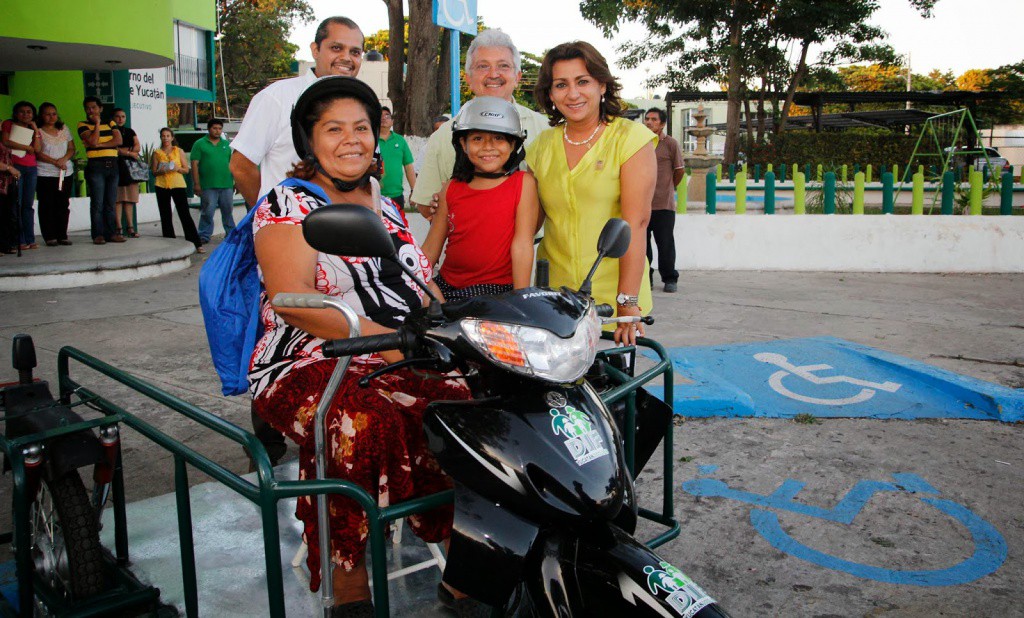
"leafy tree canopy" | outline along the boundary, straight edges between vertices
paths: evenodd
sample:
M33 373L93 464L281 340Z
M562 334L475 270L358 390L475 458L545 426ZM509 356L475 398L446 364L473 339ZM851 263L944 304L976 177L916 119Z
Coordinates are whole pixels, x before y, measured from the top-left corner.
M314 18L313 8L304 0L218 0L222 38L220 42L223 53L223 71L229 96L230 116L241 116L253 95L275 79L291 75L298 47L287 41L293 25L311 22Z

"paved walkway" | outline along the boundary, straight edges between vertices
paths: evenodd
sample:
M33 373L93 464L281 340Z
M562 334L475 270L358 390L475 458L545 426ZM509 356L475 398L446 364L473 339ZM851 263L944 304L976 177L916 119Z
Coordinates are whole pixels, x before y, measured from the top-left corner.
M787 420L714 419L682 421L676 428L673 502L684 523L682 537L661 549L664 557L690 574L737 616L1022 616L1020 581L1024 580L1024 454L1021 450L1021 426L979 421L886 421L837 419L806 425ZM1007 386L1024 387L1024 275L895 275L818 273L684 272L677 295L655 292L657 322L650 334L669 347L832 335ZM22 331L35 337L42 378L54 380L56 351L65 344L78 347L244 427L249 424L247 398L223 398L209 359L196 294L196 279L203 256L192 255L189 269L157 278L109 285L0 293L0 381L11 381L10 339ZM984 548L976 531L922 498L953 501L995 528L1005 544L1005 557L992 573L965 583L926 586L878 581L842 570L843 563L825 560L825 566L798 556L797 543L834 558L887 571L938 570L956 567ZM73 373L163 430L237 472L245 472L246 458L236 446L87 372L75 369ZM941 494L886 490L862 505L850 525L822 519L778 501L759 506L736 496L770 495L790 480L782 494L797 503L829 509L861 481L895 483L893 474L914 474ZM172 459L130 432L123 441L130 500L137 500L172 491ZM660 493L659 471L641 475L638 492L651 505ZM719 481L736 493L717 497L698 490L717 486L700 480ZM7 512L0 514L0 529L8 526ZM794 483L807 484L797 498ZM0 495L9 495L9 486L0 484ZM795 542L780 550L786 535ZM192 482L207 480L193 473Z

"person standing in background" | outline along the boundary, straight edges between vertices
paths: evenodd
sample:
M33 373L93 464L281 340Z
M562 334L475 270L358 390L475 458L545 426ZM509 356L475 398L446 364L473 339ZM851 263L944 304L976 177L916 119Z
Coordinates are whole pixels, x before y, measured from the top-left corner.
M95 245L102 245L109 241L119 243L126 240L120 233L115 217L115 206L119 176L117 165L117 148L122 145L122 135L114 122L103 123L101 119L102 103L97 97L89 96L83 100L83 106L88 120L78 123L78 134L86 148L88 162L84 173L90 199L91 236Z
M16 206L17 195L15 183L20 179L20 171L14 166L11 156L11 151L0 140L0 255L16 254L17 250L18 234L14 213Z
M676 217L674 190L684 176L684 164L679 142L664 132L667 119L666 111L658 108L652 108L645 113L644 124L659 137L655 151L657 162L657 178L652 205L651 217L647 230L647 258L651 268L650 278L653 283L653 263L652 241L657 244L658 254L658 270L666 293L676 293L679 274L675 266L674 226Z
M128 160L138 160L141 149L141 144L135 131L126 126L127 116L125 111L120 108L114 108L112 118L122 135L122 145L118 147L118 163L119 177L115 210L115 220L119 231L126 222L128 236L134 238L139 237L135 220L135 207L139 200L139 183L132 178L128 169Z
M41 234L47 246L68 245L72 244L67 235L67 231L70 212L70 192L73 168L70 162L76 151L72 137L68 129L60 119L55 105L44 101L39 110L42 147L37 153L38 182L37 180L38 214Z
M239 131L232 144L233 150L230 167L238 192L242 195L247 209L251 209L259 199L285 178L299 160L292 142L290 123L291 110L301 93L316 80L329 75L357 77L362 64L364 37L362 31L353 20L335 15L324 20L318 27L310 49L316 66L307 74L273 83L255 95L249 105Z
M415 188L416 176L413 166L414 159L407 142L403 136L393 131L393 118L390 108L385 106L382 110L379 144L379 148L384 166L384 171L381 183L381 189L382 195L390 199L404 209L405 204L403 180L403 173L408 181L411 190Z
M185 238L196 246L196 253L205 253L189 210L184 175L189 169L183 150L178 146L173 131L165 127L160 130L161 147L154 151L151 162L151 168L156 177L156 195L161 222L162 233L165 238L176 238L171 210L172 199L180 221Z
M20 179L17 185L17 202L20 215L19 243L22 250L34 249L38 248L35 238L35 220L33 207L35 200L37 177L37 165L36 152L42 148L40 132L35 122L37 113L35 106L26 101L20 101L13 106L12 119L4 121L0 129L4 145L12 151L11 155L13 163L20 173Z
M201 213L198 232L202 244L209 243L214 227L214 212L219 209L225 234L235 227L232 211L234 191L234 184L230 169L232 151L229 140L222 135L224 121L214 118L207 122L208 134L196 141L192 148L190 157L195 192L201 196Z

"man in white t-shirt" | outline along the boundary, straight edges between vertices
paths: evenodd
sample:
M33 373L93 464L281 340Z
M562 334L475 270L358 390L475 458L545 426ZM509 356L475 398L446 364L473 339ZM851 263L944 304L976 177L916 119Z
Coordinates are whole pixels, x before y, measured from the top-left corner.
M253 208L261 197L286 178L299 158L293 145L290 120L291 111L302 92L318 78L330 75L357 76L362 63L364 36L357 24L349 18L333 16L320 23L310 47L316 67L304 75L275 82L257 93L251 101L238 134L232 143L233 151L230 161L230 170L234 179L236 189L242 196L248 209ZM273 466L285 455L287 448L284 436L256 415L251 414L254 433L265 447Z
M513 94L522 76L520 54L509 36L499 29L489 29L481 32L473 41L467 51L465 70L467 85L475 96L493 96L503 98L515 104ZM440 191L443 185L451 176L455 159L455 152L452 142L452 121L449 120L434 131L428 140L416 184L410 199L424 216L430 218L436 208L436 202L432 203L432 196ZM548 118L526 107L516 104L522 126L527 132L525 143L527 148L540 133L549 127Z
M310 47L316 67L304 75L278 81L266 87L253 97L246 112L240 131L232 143L233 150L230 167L236 187L250 210L258 199L283 180L298 160L292 141L290 122L291 111L300 94L318 78L330 75L357 76L362 63L364 38L362 31L354 21L345 17L333 16L320 23Z

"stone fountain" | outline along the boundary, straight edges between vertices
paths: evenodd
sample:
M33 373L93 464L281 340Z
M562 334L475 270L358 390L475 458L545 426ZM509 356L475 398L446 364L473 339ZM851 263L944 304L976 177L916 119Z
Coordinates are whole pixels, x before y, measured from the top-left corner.
M716 130L706 126L706 114L702 103L700 103L696 111L691 116L697 125L687 128L686 132L698 138L696 148L690 153L683 156L684 162L690 173L690 177L687 187L687 202L704 203L706 198L706 177L709 169L714 167L722 161L722 157L711 155L707 149L707 138Z

